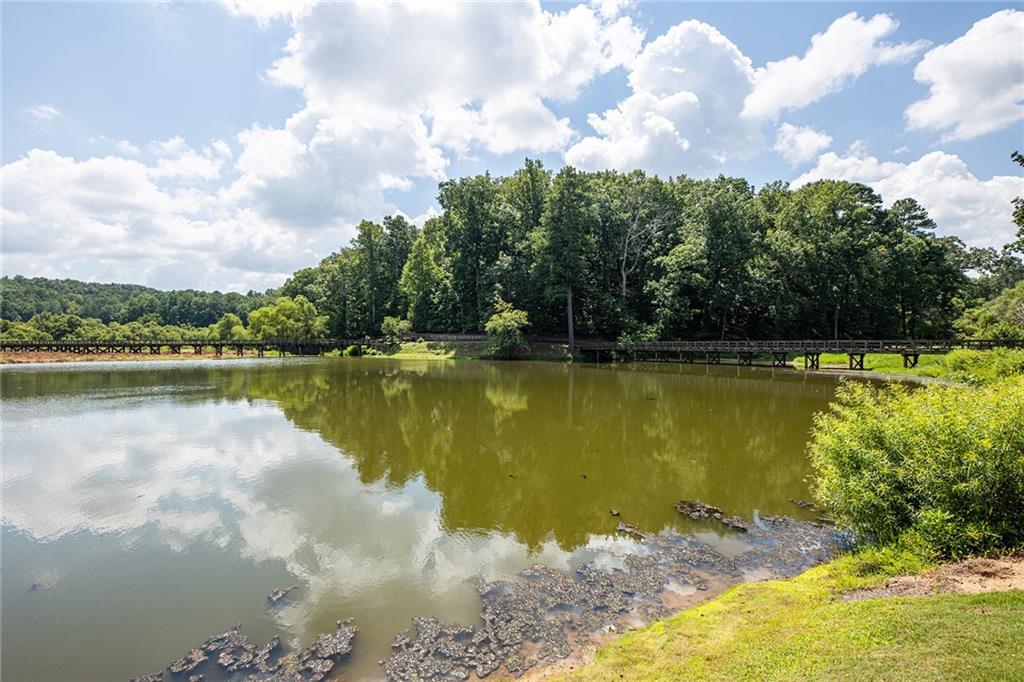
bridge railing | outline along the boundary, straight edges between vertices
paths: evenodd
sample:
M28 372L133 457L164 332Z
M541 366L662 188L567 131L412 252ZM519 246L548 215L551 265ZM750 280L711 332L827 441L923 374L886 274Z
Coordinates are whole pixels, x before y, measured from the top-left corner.
M1024 348L1024 340L972 339L791 339L787 340L688 340L621 343L611 341L581 340L575 345L583 351L656 352L697 352L756 354L809 353L851 353L916 354L943 353L958 348L986 350L998 347ZM0 350L50 350L96 348L226 347L252 349L313 349L326 350L339 349L354 345L375 346L389 344L385 339L316 339L276 339L220 340L196 339L113 340L105 339L68 339L57 341L21 341L0 339ZM553 342L565 341L553 337Z

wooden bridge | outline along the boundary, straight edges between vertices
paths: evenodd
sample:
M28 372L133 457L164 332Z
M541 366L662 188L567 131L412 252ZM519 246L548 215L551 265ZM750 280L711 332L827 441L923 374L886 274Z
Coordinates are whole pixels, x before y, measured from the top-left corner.
M606 357L614 361L625 359L720 364L723 357L734 357L739 365L753 365L756 358L770 358L773 367L784 367L791 356L804 356L806 369L820 369L820 355L826 353L847 354L850 369L864 369L865 354L897 354L902 356L904 368L916 367L922 354L943 354L959 348L984 350L1000 347L1024 347L1024 341L1009 341L985 339L949 339L839 340L724 340L643 342L629 343L582 341L576 343L577 351L585 357L589 355L599 362Z
M946 353L959 348L984 350L999 347L1024 347L1024 342L986 339L899 339L894 340L731 340L671 341L624 343L588 340L576 341L578 358L598 361L643 361L721 364L723 358L734 358L738 365L752 365L759 359L769 359L774 367L785 367L791 357L803 356L808 369L820 369L820 356L825 353L846 354L850 369L863 369L865 354L899 354L906 368L916 367L921 355ZM321 355L328 351L352 348L357 356L366 348L386 349L392 345L388 341L365 339L294 339L230 341L198 339L186 340L111 341L101 340L25 341L0 340L0 352L42 352L92 354L202 354L208 349L219 356L229 352L241 357L248 352L259 357L274 351L282 355ZM479 335L459 335L460 340L482 341L487 338ZM546 341L564 343L564 339L542 339Z
M86 354L183 354L187 352L198 356L208 350L221 357L226 351L242 357L248 351L262 358L266 353L276 351L280 354L307 355L321 355L328 351L345 349L352 346L358 356L366 348L371 347L380 349L389 345L386 341L362 339L298 339L264 340L207 340L203 339L127 341L92 340L28 341L0 340L0 352L40 352Z

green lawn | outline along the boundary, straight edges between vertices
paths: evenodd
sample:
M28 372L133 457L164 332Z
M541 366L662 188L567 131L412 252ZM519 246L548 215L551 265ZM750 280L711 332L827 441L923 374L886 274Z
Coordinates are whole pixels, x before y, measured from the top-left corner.
M947 355L921 355L917 368L904 368L902 356L889 354L869 354L865 356L864 369L880 373L907 374L920 376L948 378L950 374L945 361ZM820 358L820 365L823 370L828 366L840 366L844 368L848 367L848 356L844 353L823 353ZM798 368L804 368L804 356L798 356L792 362Z
M836 598L837 589L876 584L884 578L883 573L860 578L853 569L855 561L848 558L815 568L796 579L744 584L709 602L622 637L600 649L594 662L564 676L566 680L890 680L1024 680L1024 591L966 595L884 598L844 602Z

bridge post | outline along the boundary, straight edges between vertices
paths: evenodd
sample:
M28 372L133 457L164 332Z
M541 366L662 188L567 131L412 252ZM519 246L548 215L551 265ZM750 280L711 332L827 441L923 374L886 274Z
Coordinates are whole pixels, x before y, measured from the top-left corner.
M785 367L787 364L787 354L775 352L773 355L773 367Z
M864 361L865 353L849 353L849 370L864 370Z
M194 354L199 355L203 354L202 353L203 346L201 342L200 343L194 344L193 349Z
M914 368L918 365L919 359L919 353L915 352L903 352L903 367L909 369Z
M820 369L820 353L814 352L805 352L804 355L805 365L805 369L811 369L816 370Z

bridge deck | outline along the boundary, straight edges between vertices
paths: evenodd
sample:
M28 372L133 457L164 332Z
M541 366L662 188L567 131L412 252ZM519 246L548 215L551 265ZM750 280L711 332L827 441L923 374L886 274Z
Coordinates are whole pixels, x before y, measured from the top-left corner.
M889 354L914 355L946 353L957 348L990 349L997 347L1024 347L1024 341L1011 341L988 339L863 339L805 340L713 340L622 343L605 341L583 340L576 342L578 352L653 353L708 353L744 355L777 355L839 353L856 355L869 354ZM218 341L201 339L129 341L113 341L93 339L53 341L24 341L0 340L0 351L25 351L91 353L159 353L164 349L177 354L187 347L200 354L206 347L221 353L224 349L265 351L276 350L288 352L317 353L354 346L360 347L381 346L388 342L381 340L353 339L281 339L233 341ZM484 340L483 336L473 336L474 340Z

